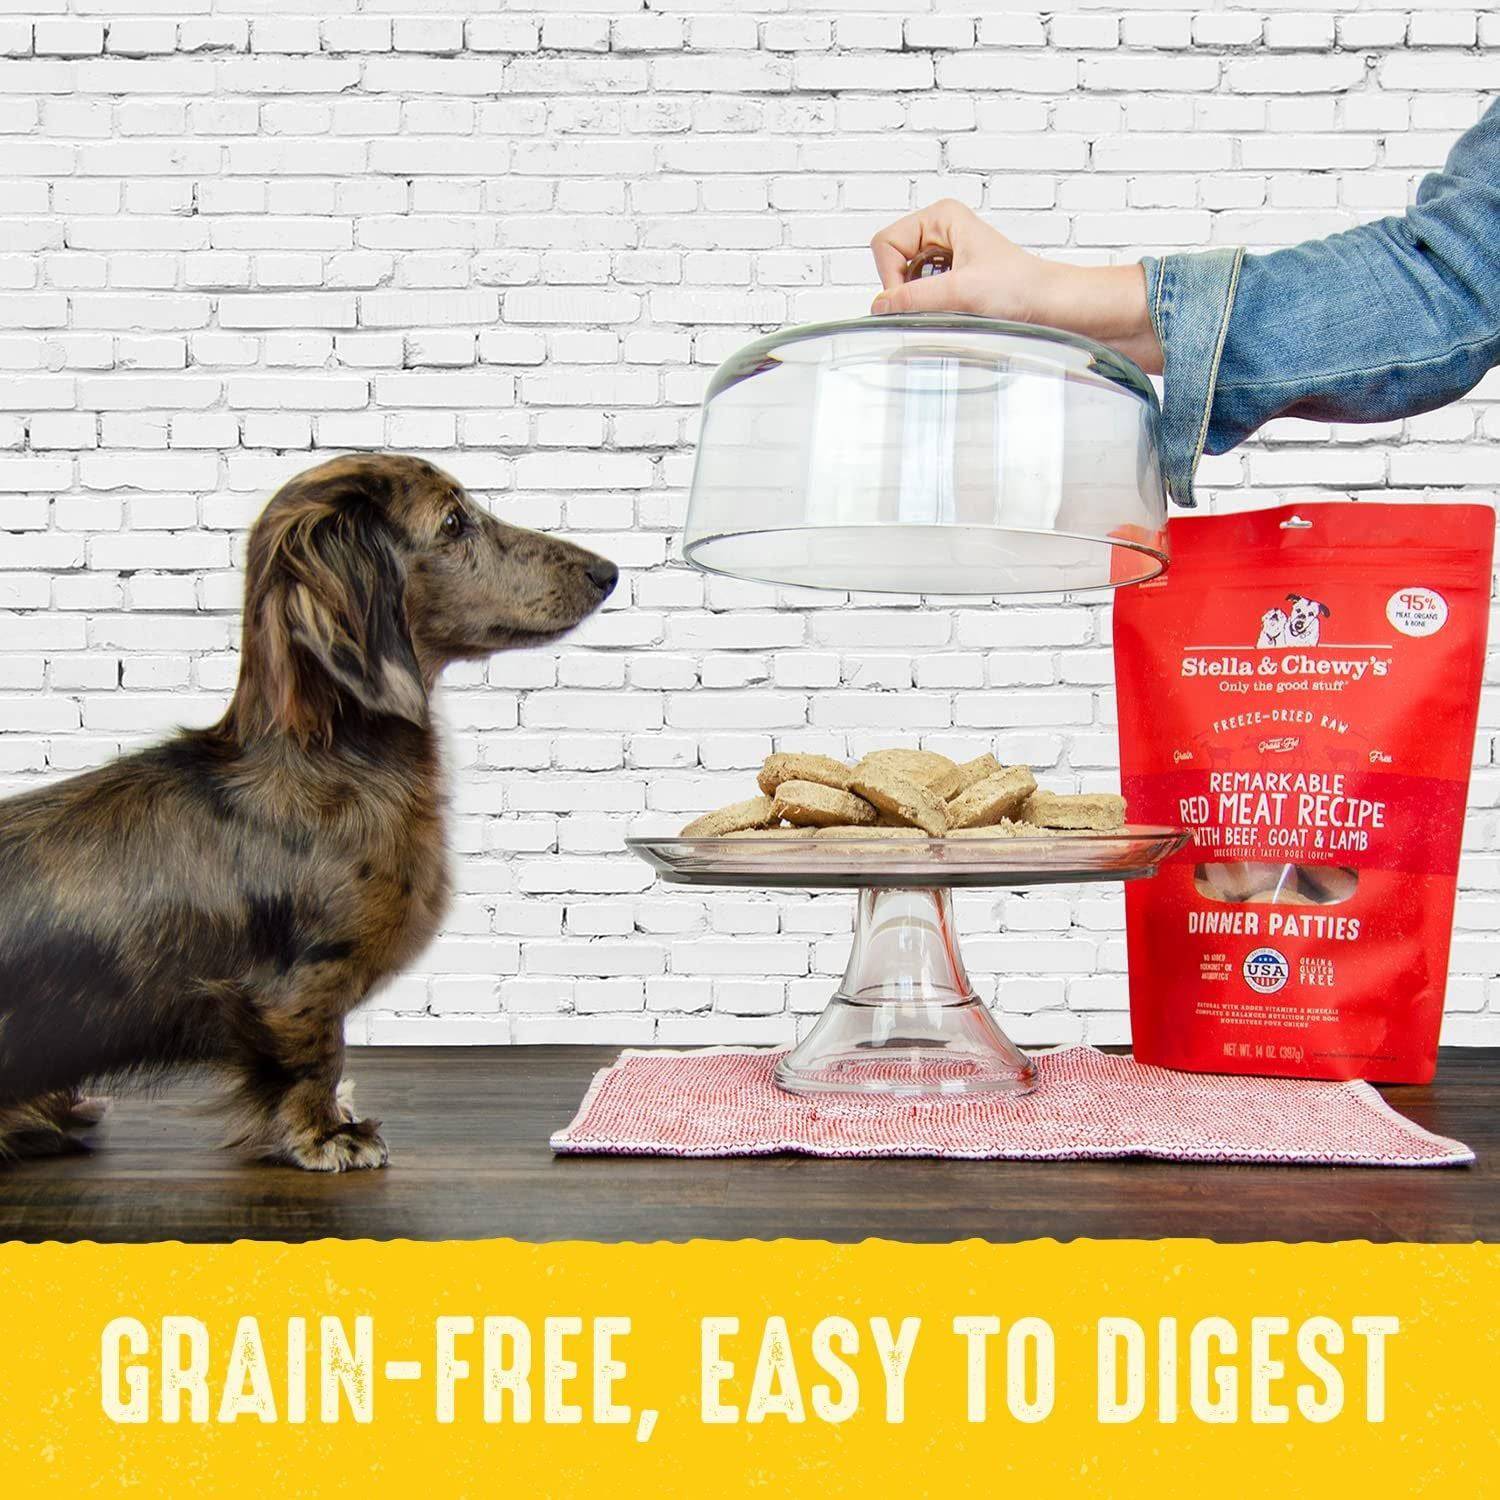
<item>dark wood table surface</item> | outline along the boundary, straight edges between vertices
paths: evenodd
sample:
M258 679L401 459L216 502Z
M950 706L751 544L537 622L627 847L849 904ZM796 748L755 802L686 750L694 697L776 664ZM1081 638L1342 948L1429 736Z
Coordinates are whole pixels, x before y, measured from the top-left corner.
M1424 1126L1465 1141L1478 1153L1478 1165L1448 1170L1183 1165L1147 1162L1022 1163L909 1160L553 1158L547 1137L570 1119L593 1072L611 1060L616 1049L550 1046L494 1049L358 1049L350 1055L361 1111L382 1118L393 1164L385 1171L328 1176L239 1161L214 1147L214 1127L186 1088L116 1102L89 1155L0 1166L0 1240L188 1241L511 1237L530 1241L801 1237L847 1242L875 1236L908 1241L1203 1237L1219 1240L1500 1241L1500 1048L1445 1051L1434 1085L1387 1090L1393 1104Z

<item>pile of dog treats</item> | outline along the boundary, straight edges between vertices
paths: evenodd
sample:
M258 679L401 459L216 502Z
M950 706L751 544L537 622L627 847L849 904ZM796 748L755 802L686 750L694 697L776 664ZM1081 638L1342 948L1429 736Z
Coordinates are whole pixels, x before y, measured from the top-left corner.
M1039 789L1030 768L1002 765L990 753L961 764L933 751L889 748L872 752L851 767L834 758L817 754L774 753L765 760L757 778L762 794L695 818L680 831L683 837L817 837L956 838L1041 836L1053 831L1109 832L1124 825L1125 801L1115 794L1061 794Z
M1338 904L1353 897L1358 887L1358 872L1354 867L1325 865L1300 865L1246 861L1242 862L1199 864L1194 871L1194 883L1199 894L1218 902L1296 906Z

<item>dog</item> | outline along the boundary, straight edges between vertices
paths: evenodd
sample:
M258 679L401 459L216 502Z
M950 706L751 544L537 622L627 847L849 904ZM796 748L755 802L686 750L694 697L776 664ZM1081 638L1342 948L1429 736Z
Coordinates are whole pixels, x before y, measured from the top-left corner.
M1321 620L1328 618L1331 612L1326 605L1297 594L1287 594L1286 601L1291 607L1289 611L1285 644L1311 646L1319 642Z
M100 1117L85 1085L207 1064L231 1078L232 1142L260 1157L319 1172L383 1167L389 1158L376 1121L356 1118L343 1085L343 1018L419 953L436 933L449 896L440 747L429 704L444 665L556 639L598 609L619 580L614 564L571 543L504 523L481 509L452 477L415 456L337 457L290 480L270 500L249 537L239 681L223 719L59 784L0 802L0 1149L10 1156L87 1149L70 1131Z
M1260 633L1256 643L1257 647L1275 647L1285 644L1285 636L1289 617L1282 609L1273 607L1265 612L1261 619Z

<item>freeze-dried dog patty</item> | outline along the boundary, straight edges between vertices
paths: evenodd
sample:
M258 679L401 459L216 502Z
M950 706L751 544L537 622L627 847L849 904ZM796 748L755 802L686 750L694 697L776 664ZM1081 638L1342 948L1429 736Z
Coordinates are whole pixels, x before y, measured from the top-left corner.
M722 836L731 839L807 838L819 831L812 827L773 826L764 828L742 829Z
M913 826L881 827L836 825L817 829L817 838L834 840L855 838L866 839L920 839L925 837L922 830Z
M750 829L762 829L777 821L770 796L759 796L723 807L693 820L681 830L681 837L703 837L718 836Z
M1358 874L1354 868L1310 865L1298 866L1299 886L1310 897L1317 902L1331 904L1346 900L1353 896L1358 886Z
M999 773L1003 768L993 755L987 753L956 766L931 783L930 789L939 797L946 801L951 801L972 786L988 777Z
M789 753L774 753L765 759L757 778L761 791L769 795L774 794L779 786L785 782L795 780L815 783L847 791L850 779L850 770L847 765L831 757L813 754Z
M1122 827L1125 816L1125 801L1120 795L1101 793L1073 795L1059 794L1047 791L1036 791L1026 801L1020 812L1021 820L1044 827L1061 830L1106 831Z
M990 839L1028 837L1046 837L1047 830L1035 825L1014 822L1003 817L998 823L988 825L953 829L946 836L951 839Z
M876 820L875 809L866 802L846 791L804 780L790 780L778 785L773 801L773 810L776 817L797 825L829 826L838 825L873 825Z
M880 765L869 765L868 758L856 767L850 788L885 813L901 822L915 826L932 836L939 836L946 832L950 821L944 803L927 788Z
M1199 886L1203 893L1214 899L1227 902L1243 902L1262 891L1275 890L1288 876L1286 866L1274 863L1241 861L1237 862L1214 862L1200 867Z
M986 826L1015 815L1036 791L1036 784L1029 767L1017 766L1003 769L971 786L947 805L951 825L958 828Z
M854 769L856 775L875 769L891 772L924 787L957 768L951 759L936 752L897 748L871 752L861 759Z

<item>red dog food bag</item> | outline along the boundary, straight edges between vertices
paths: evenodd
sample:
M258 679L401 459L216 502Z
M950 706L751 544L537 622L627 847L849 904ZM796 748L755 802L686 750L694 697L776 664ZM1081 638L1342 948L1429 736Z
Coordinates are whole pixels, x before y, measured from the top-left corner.
M1173 563L1162 579L1118 592L1113 613L1123 785L1132 821L1189 825L1194 837L1156 876L1126 887L1133 1050L1141 1061L1185 1070L1408 1082L1431 1079L1444 1000L1457 873L1486 641L1496 513L1486 506L1336 502L1168 523Z

